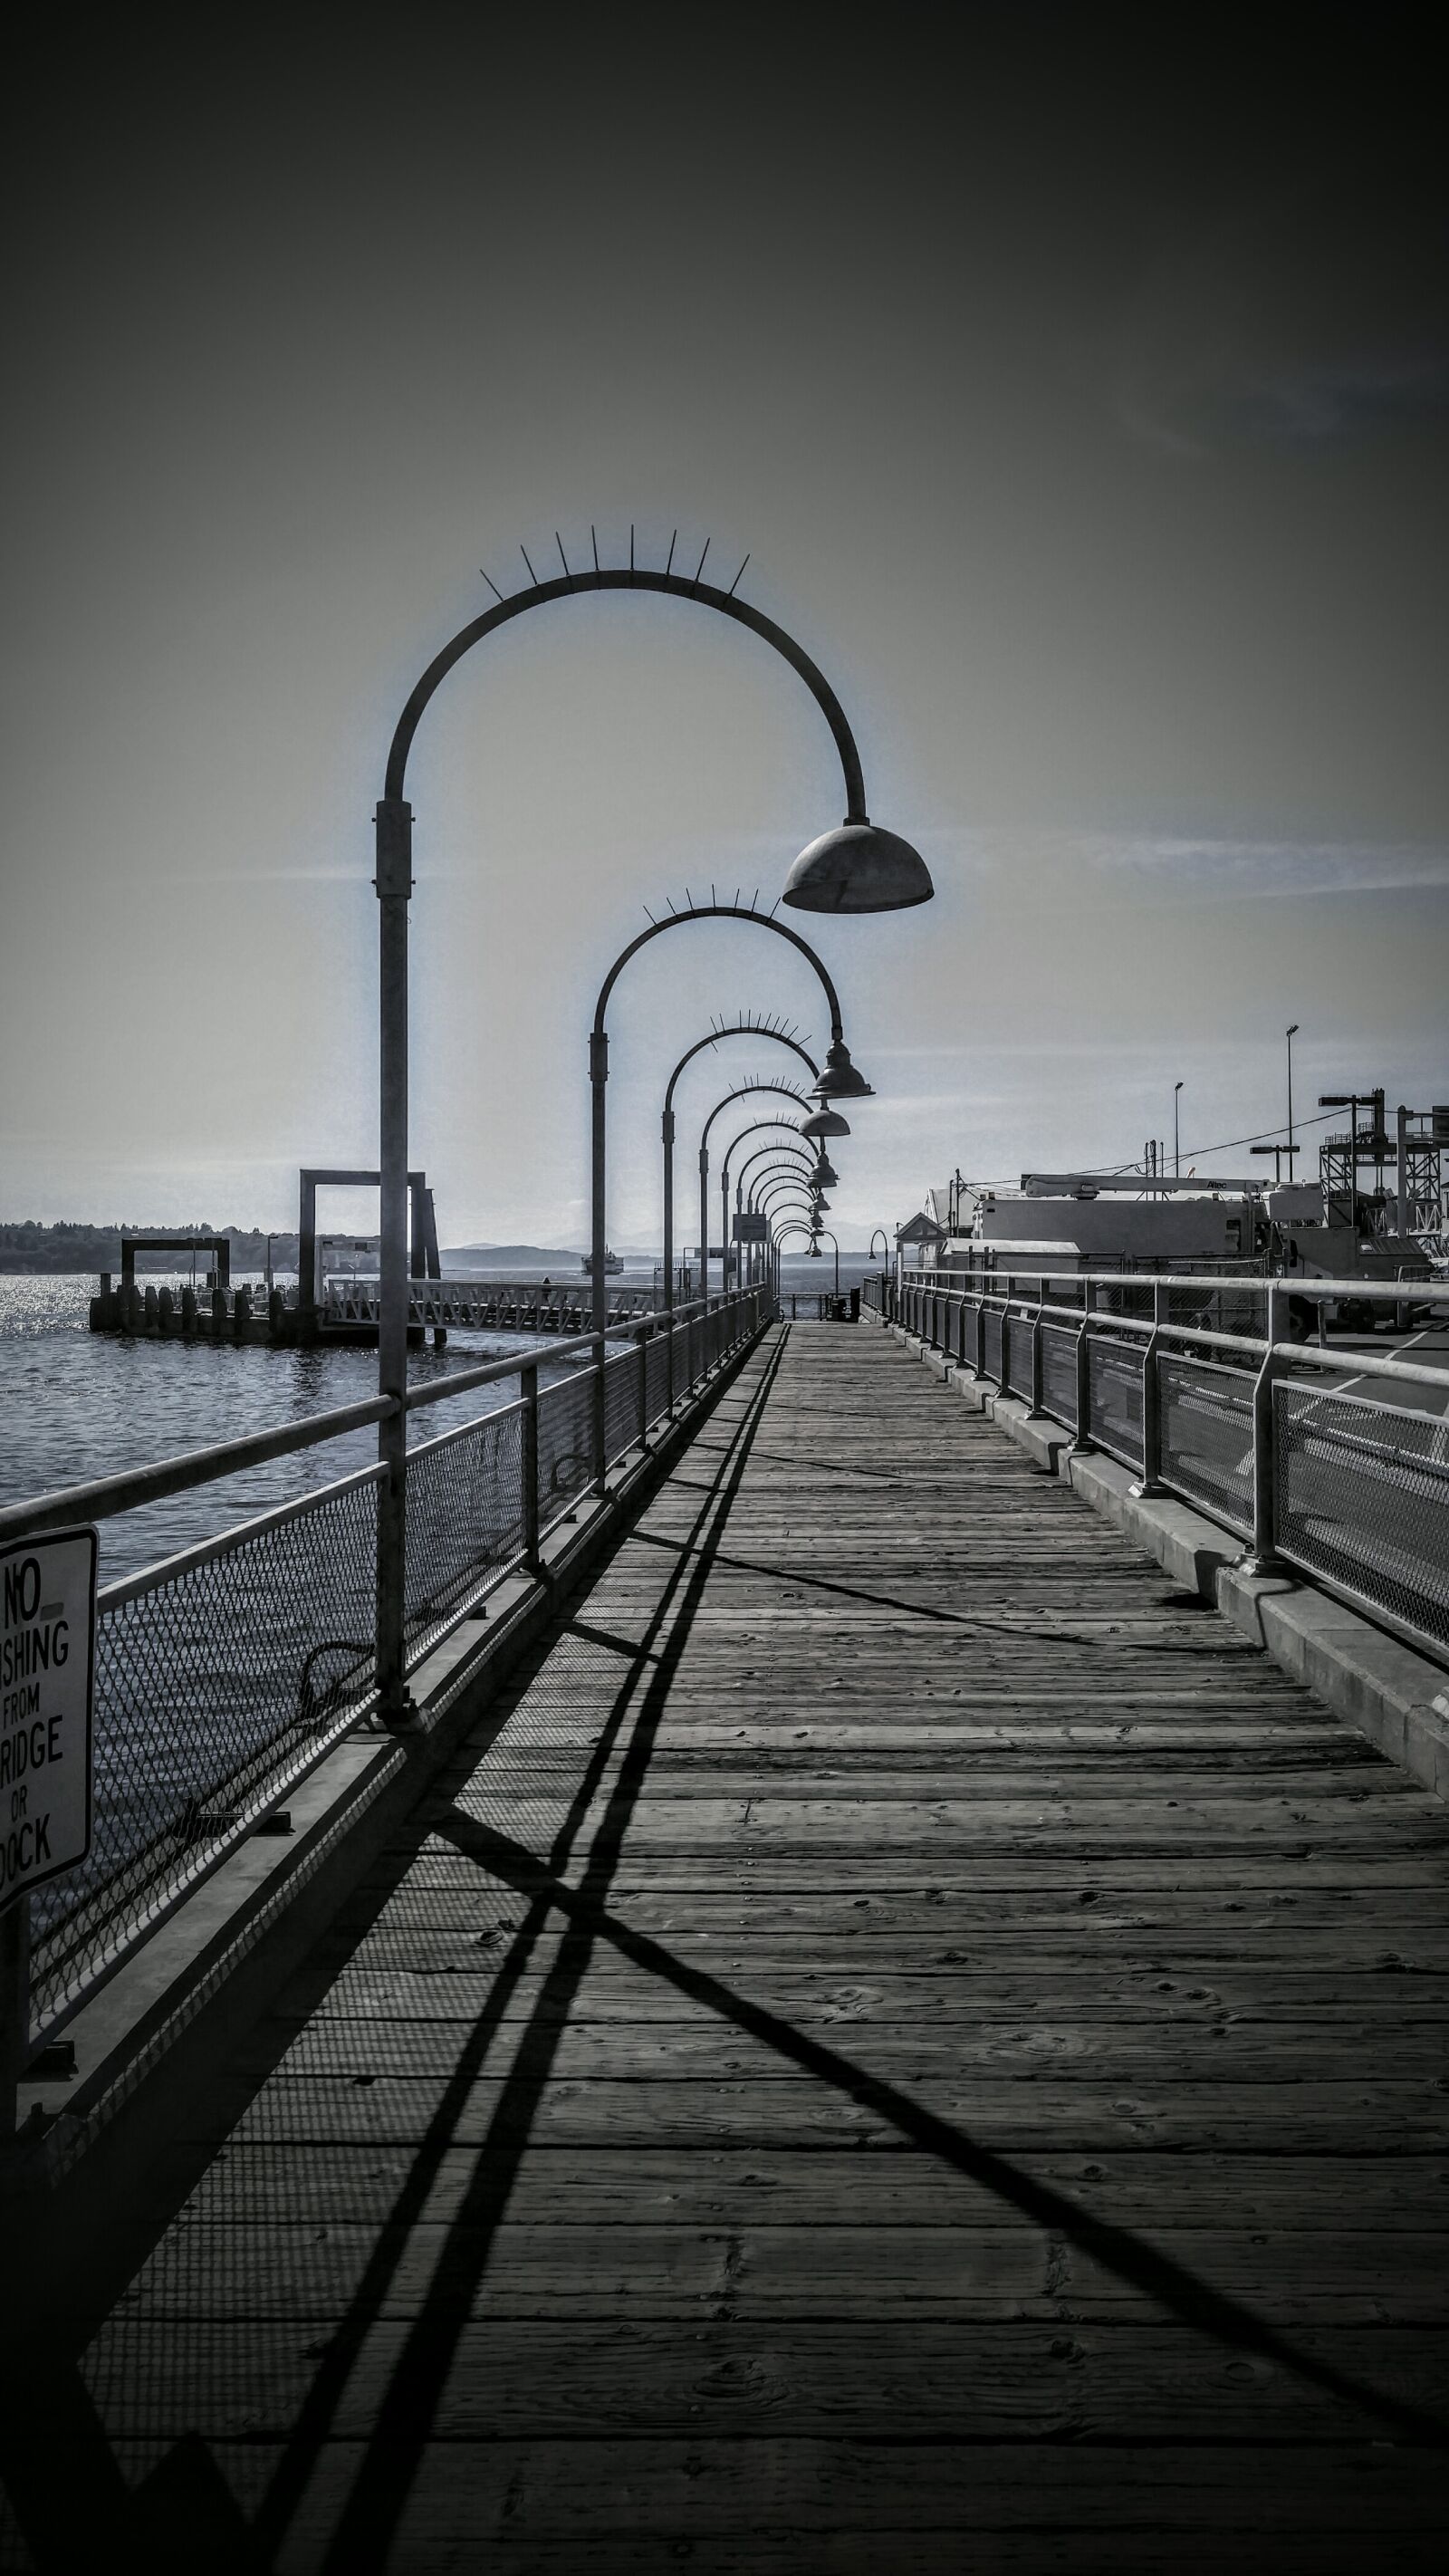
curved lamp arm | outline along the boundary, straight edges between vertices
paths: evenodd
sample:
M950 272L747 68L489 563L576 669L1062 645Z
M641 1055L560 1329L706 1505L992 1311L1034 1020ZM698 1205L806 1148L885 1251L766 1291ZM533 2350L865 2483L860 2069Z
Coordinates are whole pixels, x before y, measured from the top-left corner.
M782 1143L791 1138L800 1138L801 1130L796 1123L782 1116L756 1120L739 1132L729 1141L720 1165L722 1189L727 1193L732 1159L736 1151L750 1136L769 1128L775 1128L784 1132L774 1141Z
M814 1165L782 1150L777 1160L767 1164L751 1185L750 1197L753 1204L759 1205L765 1185L785 1179L804 1186L811 1195L816 1195L812 1177Z
M779 1176L774 1179L765 1181L752 1195L756 1208L767 1214L773 1213L775 1203L785 1194L789 1204L796 1205L813 1221L815 1213L801 1183L795 1179Z
M854 738L837 698L816 665L783 629L745 601L695 579L629 567L549 580L500 602L461 629L428 665L407 701L398 722L388 756L384 794L391 799L403 796L407 759L420 718L442 680L473 647L523 613L583 590L639 590L693 600L755 633L774 648L806 684L828 724L839 756L846 793L848 823L868 822L861 762Z
M719 918L752 923L787 940L806 957L818 976L829 1008L832 1043L842 1043L843 1027L837 990L823 962L811 946L789 926L774 917L732 905L713 903L691 905L651 924L631 941L614 961L600 989L593 1026L596 1034L603 1033L607 1005L612 989L625 965L646 945L661 934L701 919Z
M769 1155L782 1150L781 1140L776 1140L770 1144L757 1147L741 1166L736 1185L736 1204L742 1206L746 1176L754 1164ZM786 1147L782 1149L793 1153L796 1149ZM813 1168L813 1155L810 1159Z
M812 1058L802 1044L782 1031L742 1025L716 1029L693 1043L681 1056L670 1075L665 1094L664 1115L666 1122L672 1121L674 1091L680 1076L694 1057L706 1049L732 1038L749 1037L781 1044L791 1049L818 1079L818 1071Z
M721 1098L705 1119L701 1136L702 1145L707 1146L710 1129L716 1117L732 1103L755 1094L771 1094L783 1097L808 1110L808 1099L788 1083L753 1080L732 1090ZM756 1125L792 1123L782 1118L757 1121ZM738 1135L727 1149L726 1162L740 1140ZM740 1133L748 1135L752 1130L747 1128Z

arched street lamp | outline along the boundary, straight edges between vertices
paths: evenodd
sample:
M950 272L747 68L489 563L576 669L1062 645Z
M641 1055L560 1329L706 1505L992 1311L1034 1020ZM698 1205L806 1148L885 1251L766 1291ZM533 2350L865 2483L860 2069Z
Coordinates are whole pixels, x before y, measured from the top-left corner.
M884 1268L889 1258L889 1238L885 1229L878 1227L873 1230L868 1251L868 1260L874 1261L876 1240L878 1236L882 1246L882 1264Z
M784 1138L798 1139L802 1132L801 1125L780 1114L753 1121L729 1141L722 1160L720 1178L721 1214L722 1286L728 1287L730 1233L729 1216L729 1182L732 1156L750 1136L773 1128ZM745 1090L775 1089L786 1093L789 1086L751 1085L726 1095L707 1115L701 1131L701 1181L707 1181L709 1132L715 1120L732 1102L744 1096ZM737 1284L743 1285L743 1263L736 1259Z
M812 1223L817 1224L823 1203L807 1192L801 1179L786 1175L778 1175L772 1180L764 1181L752 1194L756 1208L772 1218L783 1205L793 1206L808 1215Z
M738 1207L755 1206L758 1186L766 1177L765 1172L757 1172L753 1181L749 1176L756 1165L766 1162L772 1155L788 1154L798 1161L799 1177L803 1186L815 1169L815 1159L807 1147L793 1148L784 1140L777 1140L756 1149L741 1166L736 1185L736 1202Z
M792 1234L803 1234L807 1240L806 1257L819 1257L816 1226L800 1217L787 1214L776 1231L772 1228L771 1246L774 1276L774 1291L777 1302L782 1292L781 1282L783 1253L786 1241Z
M681 1074L696 1055L733 1037L746 1037L778 1043L794 1052L812 1076L818 1077L818 1068L805 1047L786 1031L742 1022L738 1027L716 1028L692 1044L681 1056L668 1079L662 1116L664 1262L666 1312L673 1314L673 1152L675 1140L674 1092ZM707 1299L707 1153L701 1145L701 1295Z
M408 1314L407 1180L408 1162L408 906L412 891L412 809L405 792L408 759L420 720L443 679L471 649L527 611L587 590L646 591L693 601L752 631L779 653L809 688L830 729L841 763L846 795L845 824L813 841L794 863L784 898L798 908L829 911L890 910L925 901L933 891L925 864L911 846L870 823L858 750L841 706L816 665L783 629L747 603L702 581L703 554L693 579L636 567L625 568L602 568L576 578L559 548L565 576L503 599L459 630L433 659L413 688L395 727L376 816L376 889L379 905L381 1255L378 1390L392 1405L378 1427L380 1479L377 1504L376 1675L382 1718L394 1728L411 1722L405 1680L406 1370ZM596 1301L603 1288L601 1244L596 1240Z
M838 1185L839 1176L834 1167L823 1154L811 1155L808 1147L803 1147L803 1158L806 1164L806 1177L814 1189L821 1191ZM796 1156L801 1156L802 1148L787 1148L783 1146L777 1149L767 1147L760 1149L766 1153L772 1150L789 1151Z
M831 1037L823 1068L815 1068L817 1097L823 1112L830 1097L871 1097L872 1087L852 1062L845 1040L838 994L824 963L805 939L787 925L750 907L712 902L674 910L637 935L617 956L599 991L590 1040L589 1059L591 1094L592 1321L595 1331L603 1331L608 1317L603 1262L606 1240L606 1087L608 1076L608 1039L605 1016L613 988L628 962L656 938L672 930L705 919L725 919L750 923L784 939L805 957L819 979L829 1012Z
M832 1243L834 1254L834 1293L838 1297L840 1290L839 1257L838 1237L831 1230L822 1230L821 1239L828 1240ZM818 1241L814 1250L818 1258Z

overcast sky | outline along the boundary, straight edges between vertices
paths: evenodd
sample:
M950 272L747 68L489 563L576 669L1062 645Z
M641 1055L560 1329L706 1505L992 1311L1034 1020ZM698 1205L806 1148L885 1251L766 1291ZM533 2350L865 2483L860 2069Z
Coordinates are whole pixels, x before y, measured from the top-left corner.
M1 1215L294 1224L297 1164L376 1159L375 929L370 818L396 713L438 645L525 570L598 547L716 566L795 633L831 676L859 736L873 813L927 854L938 900L914 914L817 925L857 1059L878 1087L837 1156L841 1241L903 1216L945 1175L1124 1161L1170 1124L1178 1077L1188 1154L1282 1121L1284 1026L1298 1020L1298 1093L1383 1081L1391 1103L1448 1098L1449 828L1443 713L1446 359L1442 158L1417 12L964 10L960 59L941 56L938 13L895 13L871 47L811 15L714 20L719 50L680 54L677 17L536 15L536 40L500 40L491 14L419 6L376 44L367 17L327 11L125 16L42 64L8 168ZM443 1240L582 1240L587 1202L586 1033L599 980L651 907L714 884L774 900L795 850L844 810L830 739L805 691L759 641L683 604L583 596L514 623L448 680L415 744L413 1156L435 1181ZM824 1044L814 979L782 940L710 923L657 940L619 984L611 1012L612 1237L657 1239L658 1108L669 1066L716 1014L777 1010ZM783 1050L731 1042L680 1085L685 1171L703 1113L737 1081L791 1070Z

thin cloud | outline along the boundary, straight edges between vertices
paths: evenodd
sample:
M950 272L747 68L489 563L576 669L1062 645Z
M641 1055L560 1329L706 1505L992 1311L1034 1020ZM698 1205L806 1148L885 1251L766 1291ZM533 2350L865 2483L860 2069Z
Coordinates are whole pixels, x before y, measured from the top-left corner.
M1118 880L1152 900L1228 901L1297 898L1315 894L1369 894L1449 886L1449 846L1437 843L1268 839L1234 840L1202 836L1074 831L1054 828L982 831L961 836L960 864L983 876L1017 875L1024 867Z

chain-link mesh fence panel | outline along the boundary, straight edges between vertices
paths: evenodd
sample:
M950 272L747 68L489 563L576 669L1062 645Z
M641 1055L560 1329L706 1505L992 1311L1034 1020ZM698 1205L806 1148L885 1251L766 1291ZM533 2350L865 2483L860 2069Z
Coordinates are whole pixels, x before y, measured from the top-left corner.
M571 1509L593 1480L594 1373L585 1369L540 1390L538 1406L538 1514L540 1531L544 1531Z
M404 1631L409 1660L416 1660L462 1615L471 1601L521 1559L523 1540L522 1451L522 1404L514 1404L409 1450L407 1460L406 1557Z
M1000 1309L987 1307L984 1318L984 1374L999 1386L1004 1383L1003 1369L1004 1319Z
M351 1723L373 1693L377 1474L365 1471L237 1531L137 1589L119 1584L99 1598L95 1669L93 1839L87 1860L32 1894L32 2013L41 2028L77 1993L91 1985L165 1907Z
M1140 1471L1142 1467L1142 1362L1140 1350L1121 1342L1097 1339L1090 1344L1088 1358L1091 1405L1090 1435L1108 1453Z
M609 1357L605 1370L604 1438L606 1462L612 1464L637 1442L639 1435L639 1364L635 1351L631 1348Z
M1158 1472L1163 1483L1239 1533L1251 1537L1254 1523L1253 1484L1253 1380L1250 1374L1191 1358L1159 1353L1156 1361L1160 1415L1160 1452Z
M1186 1287L1169 1279L1166 1284L1168 1322L1174 1324L1250 1338L1264 1339L1267 1326L1267 1289L1264 1281L1230 1280L1207 1286Z
M1075 1429L1077 1413L1077 1334L1069 1329L1042 1325L1042 1389L1044 1407L1049 1416Z
M669 1342L666 1334L658 1333L646 1343L646 1405L648 1422L652 1425L667 1412L669 1401Z
M1154 1316L1155 1284L1152 1280L1143 1281L1124 1279L1120 1282L1111 1280L1097 1284L1092 1293L1094 1311L1105 1316L1114 1316L1151 1322Z
M1013 1316L1008 1321L1005 1334L1006 1387L1030 1402L1033 1390L1033 1355L1032 1350L1034 1326L1031 1320L1021 1316Z
M1287 1380L1274 1387L1275 1541L1284 1554L1449 1656L1449 1421Z

